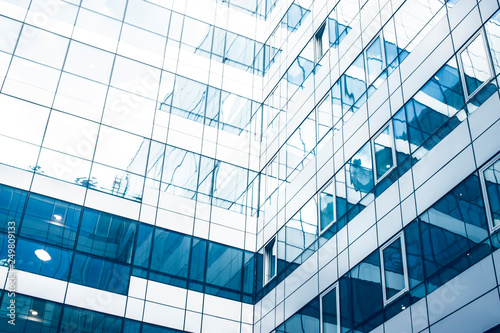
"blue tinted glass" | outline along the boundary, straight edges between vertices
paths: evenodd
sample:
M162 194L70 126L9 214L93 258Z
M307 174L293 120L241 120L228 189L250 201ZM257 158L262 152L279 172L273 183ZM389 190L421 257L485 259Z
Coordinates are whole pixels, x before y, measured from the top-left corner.
M2 323L2 332L34 332L53 333L58 332L58 326L62 310L62 305L53 302L37 299L22 295L16 293L15 298L8 297L7 291L4 295L0 310L0 315L4 323ZM16 325L10 325L7 321L12 319L9 316L10 312L9 308L11 299L15 300L15 320L12 322Z
M34 194L31 194L29 198L21 229L21 235L45 242L70 248L73 248L75 240L80 216L81 208L78 206L57 200Z
M493 227L499 226L500 222L500 161L497 161L485 170L483 172L488 198L489 208L491 216Z
M73 307L65 306L63 313L61 325L61 332L73 332L77 326L79 331L84 332L104 333L113 332L121 332L123 318L121 318L97 312Z
M132 262L136 265L146 268L150 267L149 266L149 262L152 245L153 231L153 227L149 225L143 223L139 223L136 246L135 245L134 261Z
M365 193L370 192L373 187L373 174L371 150L369 143L368 143L354 155L346 166L348 167L347 172L347 186L356 192L348 191L348 201L353 204L357 203Z
M409 285L410 289L421 283L424 279L424 275L422 262L420 233L418 228L419 224L415 221L407 226L404 231L405 236L405 240L407 260L407 267L409 279Z
M292 84L297 86L301 86L302 84L312 71L314 67L314 62L303 57L299 56L293 63L288 70L286 76L287 81Z
M172 104L173 107L172 112L188 119L200 122L203 118L205 110L205 106L207 94L207 86L204 84L178 76L176 79L174 89Z
M319 298L317 297L305 306L298 312L286 321L284 327L284 332L291 333L320 333L320 320L319 316L320 312L319 305Z
M200 282L204 282L205 268L205 264L207 248L207 241L197 238L193 238L193 241L190 262L190 271L189 275L190 279L192 279Z
M155 141L151 141L147 167L146 172L146 177L159 181L161 180L161 177L163 168L163 164L165 149L165 145L161 143Z
M243 252L242 250L215 243L209 243L207 262L206 283L219 287L223 287L234 290L239 291L241 290L241 278L243 258Z
M16 233L18 232L17 228L18 228L20 220L26 199L26 192L16 189L2 185L0 185L0 231L7 231L9 226L14 226ZM15 222L10 224L9 222Z
M384 265L384 270L386 301L390 299L400 292L406 288L406 284L405 280L403 262L401 239L402 238L398 238L392 243L388 246L382 250L383 261Z
M196 191L199 163L199 155L185 150L170 146L166 147L163 175L162 178L162 182L185 190ZM175 193L175 189L171 190Z
M224 56L225 41L226 31L217 27L214 27L214 33L212 49L212 58L217 60L221 62Z
M78 240L77 250L107 258L118 260L123 262L130 263L131 261L137 223L131 220L105 213L89 209L85 209L83 214L81 227Z
M253 65L254 54L255 42L245 37L229 32L227 32L227 35L225 47L225 62L227 62L233 66L246 70Z
M130 275L130 268L124 265L76 253L74 259L70 277L70 282L90 287L126 295L128 290Z
M366 51L366 59L369 81L371 83L376 79L381 72L383 68L383 59L381 42L381 38L379 36L368 48Z
M321 304L322 308L322 333L338 333L338 325L337 302L337 290L335 287L326 294L322 296Z
M281 21L282 25L286 27L289 31L294 31L298 29L304 20L307 16L309 14L310 10L302 7L295 3L293 3L290 7Z
M404 108L399 110L393 118L392 123L393 121L393 128L395 144L396 154L396 164L398 165L408 158L410 153L409 148L408 136L407 129L406 116Z
M184 278L187 277L191 242L191 237L177 233L158 228L155 229L153 249L151 257L151 269L164 273Z
M219 120L220 103L221 99L221 90L209 86L208 91L206 111L205 118L205 124L216 128Z
M35 242L22 239L18 239L16 246L16 260L15 265L17 269L62 280L67 280L69 273L72 255L72 251L62 249Z

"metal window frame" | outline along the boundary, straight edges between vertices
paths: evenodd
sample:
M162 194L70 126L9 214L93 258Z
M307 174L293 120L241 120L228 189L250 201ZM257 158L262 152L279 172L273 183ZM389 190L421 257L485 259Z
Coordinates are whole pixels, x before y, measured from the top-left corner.
M484 172L491 166L496 163L500 161L500 154L496 154L492 160L479 169L479 174L481 186L482 195L485 203L485 207L488 224L490 230L490 234L492 234L500 229L500 223L496 227L493 222L493 217L491 212L491 208L489 199L486 186L486 181L484 176Z
M373 38L368 45L364 48L363 52L364 56L365 72L366 81L367 85L367 89L374 83L375 83L387 67L385 50L385 46L383 34L383 30L381 30L377 35L373 37ZM382 69L378 75L377 75L373 81L370 80L370 77L368 68L368 64L367 53L369 48L375 43L378 38L380 38L381 51L382 65Z
M373 136L371 140L372 156L372 160L374 171L373 173L374 177L374 183L377 184L383 180L397 165L397 160L395 142L393 124L392 123L392 119L387 123ZM375 140L389 127L389 133L393 163L392 167L387 170L383 175L377 178L377 164L375 146Z
M407 265L406 250L405 239L403 230L396 235L388 241L379 249L381 268L382 285L382 289L384 305L385 306L392 302L403 294L409 290L409 281ZM399 238L401 242L401 250L403 269L405 288L400 291L395 295L388 299L387 298L386 291L385 270L383 252L384 250L398 240Z
M318 231L319 237L334 224L337 222L337 216L335 197L336 199L336 194L335 177L333 177L328 181L327 181L325 185L318 191L317 195L318 197L317 202L317 206L318 228L319 233ZM321 228L320 214L321 212L321 201L320 196L323 191L330 186L332 186L333 190L333 220L326 226L322 229Z
M278 261L277 248L277 236L275 235L268 241L264 247L263 262L263 284L264 286L274 279L277 275L277 265ZM273 251L275 253L275 257L274 262L275 267L274 274L270 277L270 265L271 261L269 257L272 256ZM270 248L270 253L269 251Z
M336 298L337 318L337 333L341 333L340 318L340 298L339 287L338 282L336 282L320 294L320 333L324 333L323 330L323 297L334 289L336 289Z

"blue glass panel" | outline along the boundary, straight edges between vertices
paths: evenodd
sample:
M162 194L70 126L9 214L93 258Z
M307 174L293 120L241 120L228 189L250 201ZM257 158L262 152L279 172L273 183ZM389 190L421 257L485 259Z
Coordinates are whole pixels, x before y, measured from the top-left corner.
M414 287L423 282L424 278L424 274L422 262L421 245L420 235L418 226L420 225L416 222L412 222L406 227L404 231L405 235L405 241L407 260L407 267L409 279L409 285L410 289Z
M212 54L212 58L218 61L222 61L224 56L224 52L226 35L226 31L217 27L214 27L214 33L213 31L214 37L213 36Z
M128 290L130 275L130 268L124 265L76 253L74 257L70 278L70 282L90 287L126 295Z
M191 253L189 278L200 282L204 282L205 268L206 255L207 251L207 246L208 242L202 239L194 237L193 240Z
M132 258L132 251L134 243L137 223L131 220L105 213L89 209L85 209L83 214L82 221L77 244L77 250L87 253L128 263L130 263Z
M9 226L14 226L17 234L21 216L23 211L27 195L25 191L20 190L9 187L8 186L0 185L0 231L8 231ZM9 224L9 222L14 222L14 224Z
M151 141L147 167L146 172L146 177L152 179L159 181L161 180L161 177L163 168L163 164L165 149L165 144L160 143L155 141Z
M294 31L298 29L304 20L310 12L310 10L306 9L295 3L293 3L288 10L280 23L284 26L290 31Z
M139 226L137 236L137 240L134 252L134 257L133 264L146 268L150 267L149 266L149 262L152 245L153 231L154 228L151 226L143 223L139 223Z
M401 238L398 238L392 243L388 246L382 250L383 261L384 265L385 289L386 297L386 301L390 299L406 288L406 285L404 273L403 260Z
M500 222L500 161L497 161L489 167L483 172L488 200L490 213L493 227L499 226Z
M371 149L370 144L367 143L352 157L348 164L346 164L347 168L346 171L348 175L347 187L353 190L347 192L348 196L348 200L352 205L358 202L364 194L370 192L373 187L373 173Z
M183 77L177 76L175 83L172 104L172 113L177 114L181 116L195 121L202 122L205 110L205 108L207 93L206 85Z
M199 166L199 155L182 149L167 145L165 153L165 158L162 182L174 186L174 189L167 188L175 194L175 187L190 191L196 191L197 185Z
M243 259L243 250L238 249L215 243L210 243L208 250L206 279L206 283L219 287L223 287L234 290L239 291L242 289L241 282L241 278Z
M322 308L322 333L338 333L338 323L337 300L337 290L335 287L326 294L322 296L321 304Z
M76 326L78 328L78 332L89 332L98 333L121 332L123 319L121 318L101 313L83 309L73 307L65 306L62 317L61 326L61 332L74 332Z
M24 218L22 224L20 234L24 236L44 242L69 248L73 248L75 241L81 211L80 207L72 204L34 194L30 194Z
M26 240L19 238L16 244L16 249L15 266L17 269L62 280L67 280L69 275L71 259L73 252L68 250L64 250L60 248L50 246L36 242ZM48 252L49 257L45 256Z
M27 332L54 333L58 332L58 327L62 310L62 305L52 302L17 294L13 297L8 297L8 293L5 291L0 310L0 315L2 322L1 327L1 332ZM9 324L8 321L13 319L9 316L11 312L9 308L11 299L15 301L15 320L12 322L16 325Z
M242 36L232 33L228 31L227 34L225 48L225 56L224 61L237 68L242 68L240 69L246 70L253 65L255 42L252 40Z
M314 62L303 57L299 56L293 63L288 70L286 76L287 81L292 84L300 87L305 80L311 73L314 68Z
M404 108L400 109L392 119L394 136L396 153L396 164L399 165L408 158L410 154L410 150L409 146L407 129L406 116Z
M191 242L191 237L189 236L173 232L158 228L156 228L154 238L153 249L151 257L151 269L179 277L187 277Z

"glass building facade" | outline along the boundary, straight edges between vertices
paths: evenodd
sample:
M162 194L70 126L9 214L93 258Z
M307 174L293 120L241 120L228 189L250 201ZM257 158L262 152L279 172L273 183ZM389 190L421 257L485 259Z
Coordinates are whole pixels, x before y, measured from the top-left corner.
M497 0L141 0L0 0L0 332L219 332L286 333L500 332L500 7Z

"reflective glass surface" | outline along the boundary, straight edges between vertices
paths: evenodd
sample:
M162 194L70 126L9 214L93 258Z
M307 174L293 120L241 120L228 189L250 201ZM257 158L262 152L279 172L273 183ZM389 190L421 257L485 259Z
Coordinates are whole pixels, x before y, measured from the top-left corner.
M394 165L393 150L391 127L387 126L374 140L375 167L376 171L376 178L379 179L385 175Z
M338 333L338 323L339 317L337 313L337 289L335 288L331 290L326 294L321 297L322 325L322 333Z
M493 228L499 227L500 223L500 161L497 161L483 171L483 175L485 183L489 206L492 223Z
M382 257L384 270L385 294L385 300L388 301L403 290L406 289L406 282L405 278L401 238L399 238L382 250Z
M460 54L460 58L462 63L468 95L472 95L477 89L491 77L491 72L489 62L484 44L483 35L479 34Z

